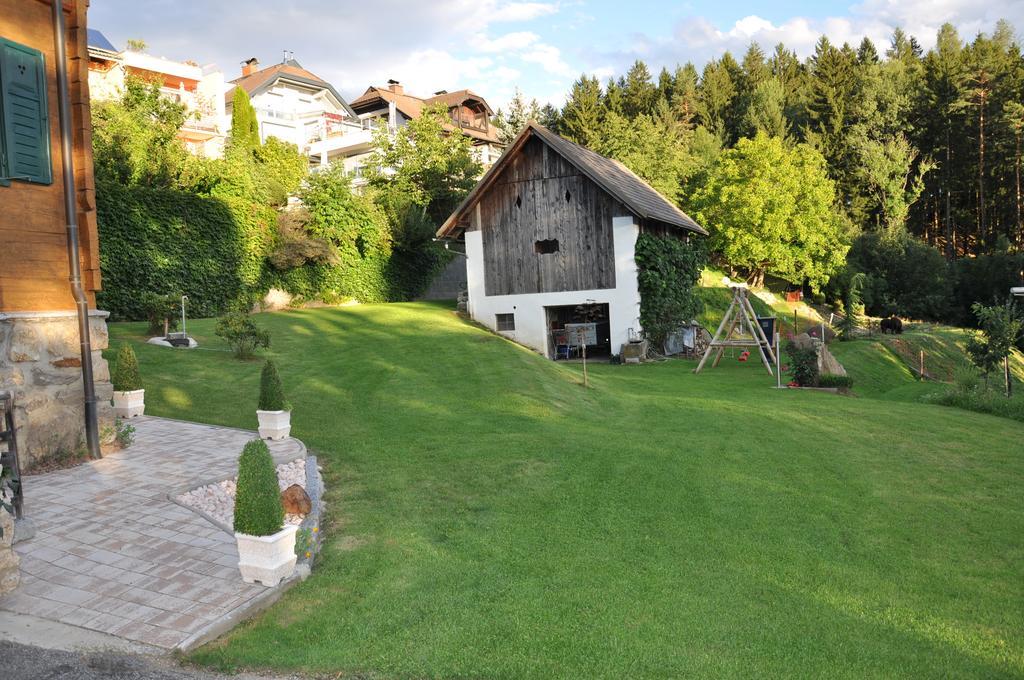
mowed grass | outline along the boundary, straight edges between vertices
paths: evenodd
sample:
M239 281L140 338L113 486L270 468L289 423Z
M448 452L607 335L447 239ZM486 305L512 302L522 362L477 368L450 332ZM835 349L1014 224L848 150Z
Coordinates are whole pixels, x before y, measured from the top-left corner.
M261 314L256 321L269 330L293 411L293 433L319 454L328 487L326 546L312 576L264 614L191 656L200 663L227 669L248 667L380 678L945 677L1021 677L1024 668L1024 425L1004 419L922 404L771 389L773 381L758 364L729 361L695 376L690 362L676 361L640 366L592 365L592 389L580 386L580 365L554 364L458 319L443 305L395 304ZM212 320L188 324L206 349L187 351L136 345L147 393L147 413L254 429L260 362L236 362L211 333ZM142 324L111 324L114 340L141 340Z

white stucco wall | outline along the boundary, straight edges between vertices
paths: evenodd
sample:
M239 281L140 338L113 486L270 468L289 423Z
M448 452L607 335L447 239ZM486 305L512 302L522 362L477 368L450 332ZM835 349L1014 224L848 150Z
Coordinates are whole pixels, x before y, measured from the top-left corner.
M613 218L613 239L615 258L616 288L531 294L489 296L485 294L482 233L478 230L465 233L467 259L468 301L470 315L477 321L496 331L496 314L514 313L516 330L500 333L547 356L549 335L544 307L582 304L590 300L599 304L608 304L612 353L619 353L622 345L628 341L630 327L636 334L640 332L639 310L640 300L635 259L635 244L640 231L633 216Z

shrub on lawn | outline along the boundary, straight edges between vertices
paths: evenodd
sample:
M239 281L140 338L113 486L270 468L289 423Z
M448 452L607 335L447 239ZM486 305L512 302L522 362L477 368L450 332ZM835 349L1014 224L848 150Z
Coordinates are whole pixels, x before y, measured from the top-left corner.
M984 387L979 378L978 383L973 387L958 385L947 387L940 391L923 396L923 400L928 403L956 407L961 409L1004 417L1024 422L1024 395L1017 394L1011 398L1007 398L999 391Z
M240 359L247 359L252 357L257 348L267 348L271 345L269 332L258 327L246 311L236 310L225 315L219 319L215 327L215 334L225 340L231 347L236 357Z
M831 388L850 389L853 385L853 378L847 375L829 374L821 374L818 378L818 386L824 388Z
M276 365L272 360L268 359L262 368L258 410L271 411L283 411L291 408L285 397L282 383Z
M142 308L149 325L147 329L147 334L153 336L164 333L166 323L167 332L176 331L179 322L180 302L181 298L174 294L161 294L149 292L142 295Z
M793 382L803 387L813 387L818 385L819 378L817 360L817 353L813 347L801 347L791 340L785 344L785 351L789 359L790 371Z
M118 351L115 368L111 376L111 380L115 391L131 391L143 389L137 358L131 345L126 343L121 345Z
M281 501L276 469L268 447L264 441L258 439L247 442L239 459L239 468L234 511L234 532L255 536L268 536L280 531L284 521L284 511Z

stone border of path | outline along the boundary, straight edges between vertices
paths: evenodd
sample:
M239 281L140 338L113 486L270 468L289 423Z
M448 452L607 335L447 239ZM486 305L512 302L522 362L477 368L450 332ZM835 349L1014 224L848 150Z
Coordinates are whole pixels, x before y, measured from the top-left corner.
M306 491L311 500L312 510L302 521L300 530L309 530L312 534L309 558L299 555L295 573L284 581L215 620L178 644L175 649L183 653L188 653L222 636L244 621L267 609L279 600L289 589L309 576L320 545L319 530L324 504L322 499L324 490L322 478L316 456L308 454L308 450L303 447L306 464ZM196 487L218 482L223 480L209 480L168 494L169 500L194 512L224 531L233 536L233 529L201 510L181 503L174 497Z

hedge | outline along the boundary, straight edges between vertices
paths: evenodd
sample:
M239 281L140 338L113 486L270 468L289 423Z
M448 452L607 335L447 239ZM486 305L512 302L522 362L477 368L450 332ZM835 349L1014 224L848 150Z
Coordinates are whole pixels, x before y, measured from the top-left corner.
M333 239L338 264L310 264L283 271L273 268L266 259L273 248L276 230L275 209L232 196L207 197L173 189L103 183L97 187L97 216L101 245L102 291L98 293L98 304L116 320L139 320L147 318L152 295L189 295L188 316L195 317L219 316L240 302L253 303L272 287L283 289L302 301L336 302L348 299L370 302L406 300L420 295L450 256L434 244L412 252L392 250L389 229L382 215L372 212L355 214L349 239Z
M240 299L250 297L261 288L265 275L265 258L272 239L273 210L233 198L210 198L171 189L138 186L126 187L105 183L97 187L97 216L101 246L100 260L104 288L98 295L98 306L111 312L113 320L146 318L145 293L189 295L189 315L196 317L218 316Z
M635 257L638 269L638 285L641 298L640 311L640 321L645 333L659 348L668 334L697 316L702 311L703 303L697 292L701 272L707 261L706 244L696 238L689 242L676 237L642 233L636 238Z

